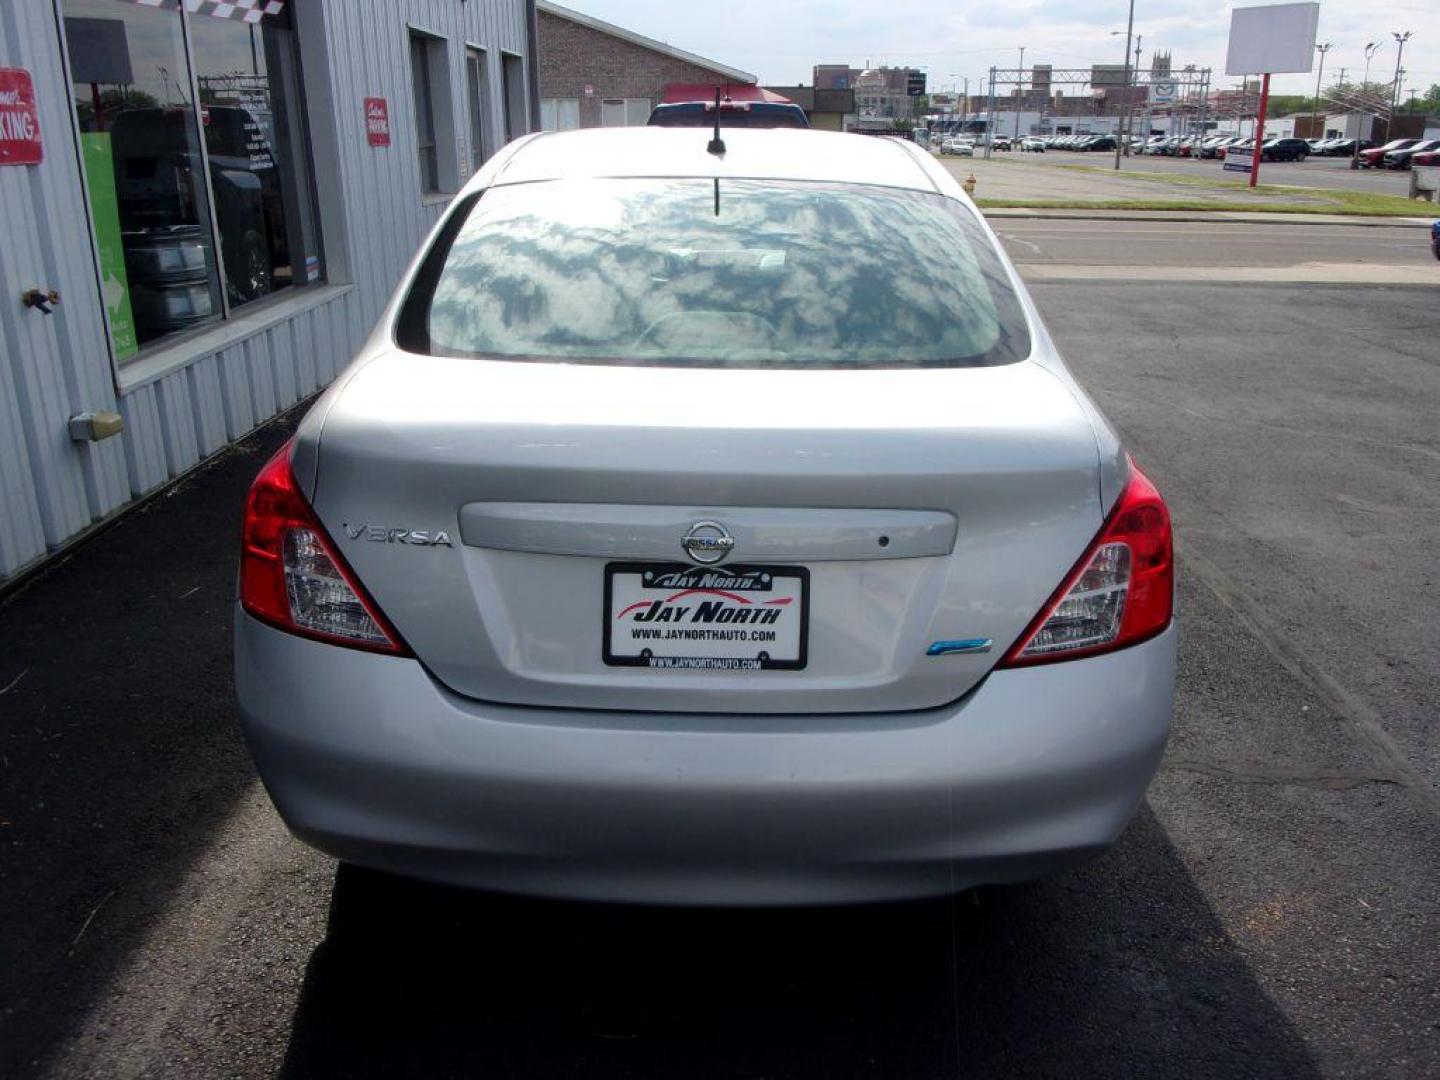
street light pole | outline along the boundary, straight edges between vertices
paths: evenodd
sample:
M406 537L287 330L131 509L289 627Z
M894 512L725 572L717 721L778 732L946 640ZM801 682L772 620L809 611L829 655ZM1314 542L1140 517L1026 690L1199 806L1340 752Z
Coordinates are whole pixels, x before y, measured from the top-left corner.
M1372 58L1380 46L1380 42L1370 42L1365 47L1365 66L1359 96L1362 106L1368 102L1368 75ZM1350 169L1355 170L1359 168L1359 159L1360 145L1362 138L1368 138L1368 134L1373 134L1373 120L1368 126L1368 131L1356 130ZM1362 111L1361 118L1368 118L1368 111Z
M1114 168L1118 171L1121 167L1122 148L1128 145L1130 118L1132 114L1133 105L1130 100L1133 93L1130 52L1133 33L1134 11L1134 0L1129 0L1126 36L1125 65L1125 84L1126 92L1124 132L1123 137L1116 140L1116 152Z
M1398 110L1398 104L1401 76L1401 65L1404 45L1411 36L1411 31L1407 31L1402 34L1398 32L1392 32L1392 35L1397 42L1397 55L1394 84L1392 92L1391 119L1387 127L1387 140L1391 137L1395 115Z
M1135 34L1134 89L1137 90L1141 74L1141 65L1143 34ZM1127 139L1133 136L1133 129L1135 125L1135 103L1131 94L1131 100L1127 101L1125 112L1125 122ZM1147 93L1146 117L1147 121L1147 133L1149 127L1148 120L1149 112L1148 97ZM1128 140L1124 149L1126 157L1131 156Z
M1318 119L1321 84L1326 53L1334 46L1329 42L1315 46L1320 55L1311 126L1312 138L1323 137L1323 131L1317 133L1314 129Z

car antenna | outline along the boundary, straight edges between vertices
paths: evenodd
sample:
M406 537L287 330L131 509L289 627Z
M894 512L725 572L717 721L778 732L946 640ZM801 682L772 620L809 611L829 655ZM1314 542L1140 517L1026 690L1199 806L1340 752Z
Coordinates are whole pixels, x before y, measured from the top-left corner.
M725 154L726 150L725 144L721 138L720 129L721 103L721 88L717 85L715 93L715 107L714 134L707 146L707 152L713 155L721 156Z

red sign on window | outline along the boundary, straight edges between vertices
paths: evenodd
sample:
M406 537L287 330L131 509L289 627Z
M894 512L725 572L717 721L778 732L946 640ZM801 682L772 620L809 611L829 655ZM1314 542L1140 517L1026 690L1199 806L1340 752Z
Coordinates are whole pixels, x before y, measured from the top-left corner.
M377 97L368 97L364 99L367 140L370 147L388 147L391 142L387 99Z
M43 150L33 82L29 72L21 69L0 68L0 165L39 165L43 159Z

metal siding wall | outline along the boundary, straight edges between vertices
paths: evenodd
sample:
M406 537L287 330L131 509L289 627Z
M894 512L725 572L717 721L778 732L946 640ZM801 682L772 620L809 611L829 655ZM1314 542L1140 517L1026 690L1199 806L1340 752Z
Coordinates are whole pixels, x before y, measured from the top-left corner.
M500 51L525 54L525 5L523 0L406 0L346 0L342 5L331 0L329 28L331 57L357 58L361 62L333 64L330 71L339 131L354 276L361 293L362 321L367 330L375 322L422 238L445 212L443 199L425 204L421 197L408 45L409 27L445 40L452 112L468 152L469 140L465 58L467 44L487 49L487 93L490 131L503 131ZM369 148L365 137L362 101L367 96L384 97L388 100L393 141L388 148ZM441 144L440 153L460 153L457 143ZM462 161L460 175L468 179L471 169ZM378 218L375 207L387 208Z
M70 101L62 70L55 19L47 3L0 3L0 66L25 68L33 76L45 158L39 167L0 167L0 220L5 221L5 240L0 246L0 348L0 425L0 443L6 458L0 478L0 576L30 561L128 499L122 448L112 443L77 447L68 439L68 416L83 409L113 408L116 402L107 360L97 366L95 344L104 341L85 211L85 196L70 130ZM63 301L49 317L21 307L15 300L29 287L59 287Z
M0 168L0 219L8 223L0 254L0 295L13 297L30 285L60 287L65 299L52 317L0 305L0 574L0 581L139 495L153 490L334 378L366 338L420 242L445 211L444 199L425 204L420 196L407 37L409 25L445 39L456 133L470 143L464 55L467 44L486 48L490 131L503 131L500 52L525 53L524 0L320 0L326 9L324 55L305 55L306 78L327 81L336 105L336 148L347 235L324 237L327 253L345 249L356 288L219 350L199 353L190 364L117 396L105 339L87 212L55 14L48 0L0 1L0 66L24 67L34 74L46 159L40 168ZM74 411L117 408L126 420L123 435L98 444L71 444L65 422ZM362 98L383 95L390 103L393 144L387 149L370 148L365 137Z

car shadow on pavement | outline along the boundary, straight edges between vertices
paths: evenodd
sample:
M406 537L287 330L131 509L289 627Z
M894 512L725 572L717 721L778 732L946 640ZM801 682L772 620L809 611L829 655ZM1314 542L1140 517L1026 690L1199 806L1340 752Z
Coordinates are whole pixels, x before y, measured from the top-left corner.
M291 434L298 410L245 439L69 553L59 556L0 601L0 1051L0 1077L42 1074L96 1004L117 993L111 981L134 956L193 866L256 781L235 718L230 649L240 518L246 489L260 465Z
M1318 1074L1297 1033L1264 992L1215 918L1147 806L1114 850L1086 867L1043 883L981 890L952 900L858 908L726 911L611 907L504 898L413 882L343 865L336 876L327 937L311 956L282 1075L289 1078L370 1075L697 1077L1044 1075L1221 1076Z

